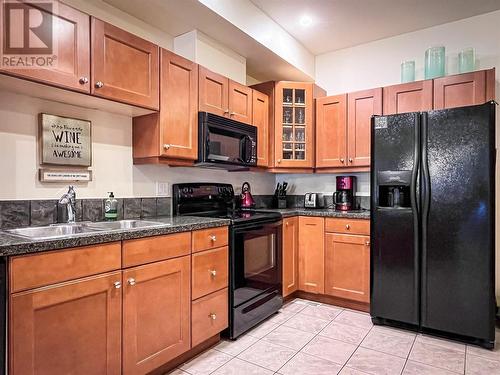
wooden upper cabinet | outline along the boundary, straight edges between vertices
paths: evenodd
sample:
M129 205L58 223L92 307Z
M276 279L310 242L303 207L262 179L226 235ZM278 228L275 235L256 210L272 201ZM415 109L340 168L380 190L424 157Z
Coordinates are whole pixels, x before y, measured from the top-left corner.
M209 112L221 116L229 115L229 104L228 100L229 92L229 80L228 78L200 66L199 69L199 111Z
M369 303L370 294L370 249L368 236L336 234L332 233L327 233L325 237L325 294L356 301Z
M441 109L482 104L489 100L495 100L495 69L491 69L461 74L439 78L434 80L434 109Z
M312 217L300 216L299 221L299 290L319 294L324 294L324 218L318 217Z
M198 68L197 64L166 50L161 49L161 94L160 117L161 149L162 155L171 158L193 160L197 160L198 106Z
M92 94L102 97L130 104L157 110L159 106L159 47L154 44L98 19L92 17Z
M383 90L383 115L389 115L409 112L428 111L433 109L433 80L426 80L407 83L384 87Z
M347 94L324 97L316 99L316 168L329 167L345 167L347 163Z
M269 140L270 136L269 127L269 98L267 95L256 90L254 90L252 95L253 99L252 112L253 125L257 127L257 165L260 166L265 167L269 166Z
M298 253L299 245L298 241L299 231L299 221L298 217L291 217L283 220L283 271L283 298L297 290L298 290Z
M190 281L190 256L185 256L133 268L123 271L123 375L145 374L157 368L190 349L190 308L191 304ZM87 372L91 374L100 372Z
M230 79L228 85L229 89L228 100L229 115L231 119L241 122L246 123L251 125L253 116L252 107L253 106L252 93L253 90L249 87L238 83Z
M122 289L116 288L115 283L121 282L121 271L54 285L12 295L10 301L9 348L10 346L9 375L35 375L66 374L83 375L94 374L121 375L121 339L122 317L121 313L122 297Z
M370 166L371 130L371 119L372 115L382 115L382 88L373 89L360 91L348 94L348 155L347 166L352 167L366 167Z
M53 9L54 13L50 13L45 9L29 3L23 4L26 10L35 9L39 11L53 21L54 35L52 54L56 56L56 59L50 68L36 69L15 69L3 68L2 71L14 75L48 84L79 91L90 93L90 16L64 4L59 2L54 2Z

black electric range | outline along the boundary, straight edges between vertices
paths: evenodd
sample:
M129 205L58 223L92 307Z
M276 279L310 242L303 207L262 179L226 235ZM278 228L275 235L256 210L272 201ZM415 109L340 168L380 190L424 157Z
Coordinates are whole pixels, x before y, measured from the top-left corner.
M225 333L229 338L234 339L248 330L280 309L283 303L282 292L282 225L280 213L255 210L237 209L233 186L229 184L211 183L186 183L173 185L173 215L182 215L226 218L230 220L229 233L229 326Z

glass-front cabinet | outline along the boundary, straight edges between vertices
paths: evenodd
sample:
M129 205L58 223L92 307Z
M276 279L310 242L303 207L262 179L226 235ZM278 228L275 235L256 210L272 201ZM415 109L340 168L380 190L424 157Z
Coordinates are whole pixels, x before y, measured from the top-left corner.
M314 165L314 152L313 148L314 144L313 103L313 84L309 83L281 82L277 82L275 88L275 168L312 168Z

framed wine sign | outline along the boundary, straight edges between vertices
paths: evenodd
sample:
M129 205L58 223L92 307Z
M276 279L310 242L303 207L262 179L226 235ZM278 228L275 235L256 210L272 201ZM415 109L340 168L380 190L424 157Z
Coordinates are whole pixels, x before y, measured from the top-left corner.
M86 120L77 119L42 113L39 116L40 127L39 138L41 153L41 164L90 167L92 163L92 150L91 127L91 122Z

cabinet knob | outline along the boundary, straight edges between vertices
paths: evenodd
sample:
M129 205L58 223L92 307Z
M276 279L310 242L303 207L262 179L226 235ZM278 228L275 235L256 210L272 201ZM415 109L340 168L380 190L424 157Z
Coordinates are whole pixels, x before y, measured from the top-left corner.
M133 278L129 278L127 281L130 286L134 286L136 283L135 279Z
M280 163L281 163L281 159L278 159L277 162Z
M224 110L224 114L229 114L230 113L229 109L225 109L227 110Z
M350 158L348 159L349 163L352 163L354 161L352 160L354 159Z
M340 158L340 162L343 163L344 163L345 159L344 161L344 158Z
M289 222L287 222L289 221L285 222L285 224L288 228L289 225Z
M105 85L104 84L102 81L98 81L95 83L95 87L97 88L101 88Z
M80 77L79 82L82 85L87 84L89 81L87 77Z
M217 316L215 313L211 313L207 316L213 320L216 320Z
M119 281L115 282L113 284L116 289L120 289L121 287L121 282Z
M217 272L214 268L214 270L209 270L210 273L212 278L215 278L217 274Z
M232 116L236 115L236 112L232 112L231 111L230 116Z
M349 230L350 229L350 225L348 224L345 225L346 230Z
M211 235L210 238L211 241L214 242L217 240L217 239L215 235Z
M365 242L366 246L370 246L370 241L367 241Z
M164 144L163 147L165 150L169 150L171 146L170 144Z

